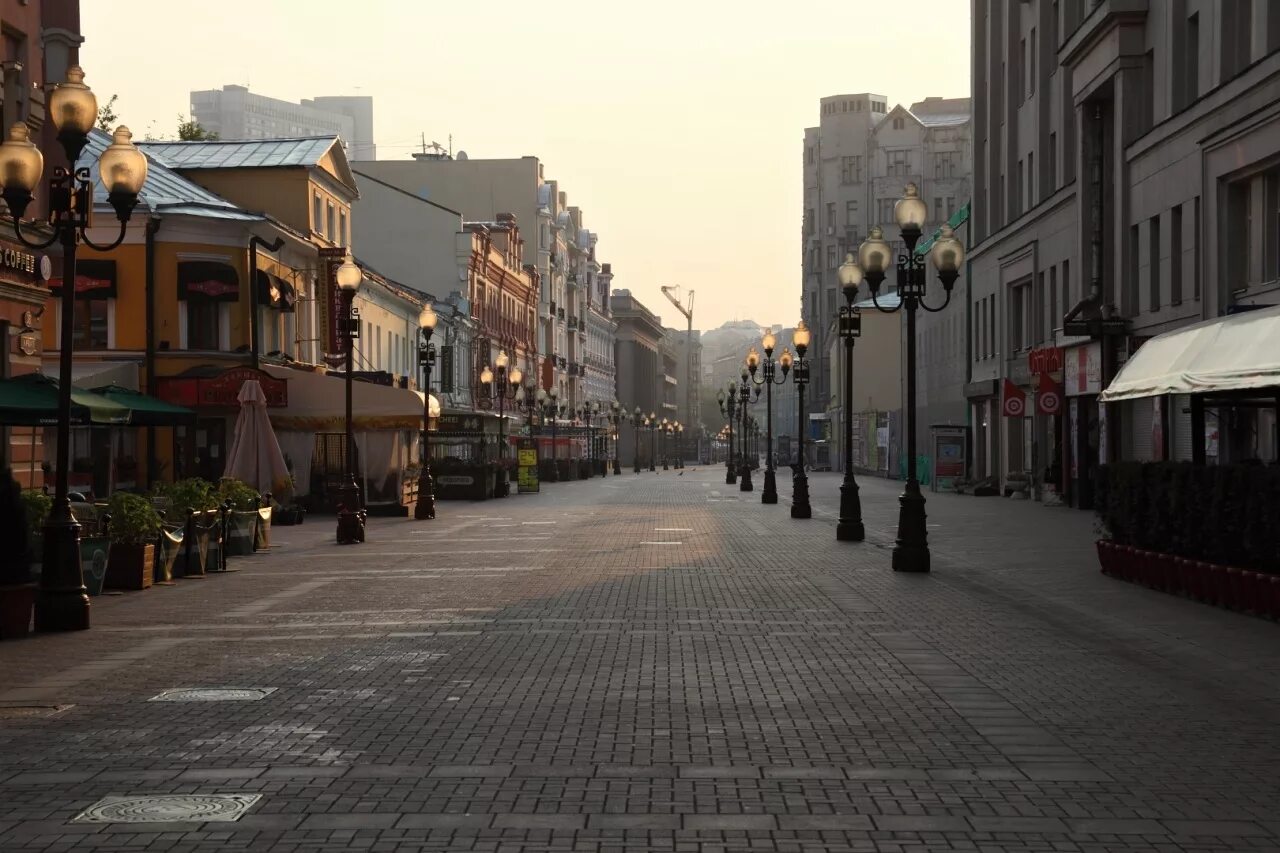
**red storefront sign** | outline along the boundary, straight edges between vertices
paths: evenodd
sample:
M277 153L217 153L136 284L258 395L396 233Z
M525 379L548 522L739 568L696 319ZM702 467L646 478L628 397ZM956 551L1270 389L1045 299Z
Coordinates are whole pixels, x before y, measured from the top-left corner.
M1032 350L1028 353L1028 369L1030 373L1054 373L1064 370L1064 351L1058 347L1046 347Z
M251 368L233 368L213 377L157 377L157 397L169 403L199 410L206 409L235 409L240 407L237 396L244 381L258 380L266 397L267 406L271 408L282 408L288 406L287 382Z
M1006 378L1003 385L1002 402L1002 409L1004 417L1022 417L1026 412L1026 402L1024 392L1016 385Z
M1046 372L1039 373L1036 400L1037 411L1042 414L1051 415L1057 415L1061 413L1063 398L1061 387Z

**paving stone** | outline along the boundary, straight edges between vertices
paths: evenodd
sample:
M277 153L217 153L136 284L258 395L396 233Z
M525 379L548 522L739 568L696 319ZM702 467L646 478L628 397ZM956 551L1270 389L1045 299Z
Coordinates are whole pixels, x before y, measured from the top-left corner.
M300 828L304 830L368 830L386 829L396 825L402 815L390 813L326 813L307 816L302 822Z
M818 815L781 815L777 818L780 829L790 831L869 831L876 828L870 816L858 815L816 814Z
M408 814L400 817L394 827L399 830L424 829L479 829L488 828L493 822L496 816L489 814Z
M1082 835L1135 835L1152 836L1167 835L1167 830L1159 821L1133 818L1090 818L1066 820L1070 833Z
M683 818L683 825L686 830L713 831L762 831L772 830L777 827L777 820L773 815L755 814L686 814Z
M984 833L1025 833L1066 834L1067 826L1059 818L1003 816L996 817L976 816L968 818L975 830Z
M503 814L494 816L493 824L494 828L509 828L533 830L547 830L564 831L581 829L585 828L587 820L586 815L578 814Z
M1227 837L1271 835L1270 831L1253 822L1218 820L1161 820L1163 824L1170 832L1185 836Z
M633 830L675 830L681 828L681 816L677 814L595 814L588 816L588 828L606 830L612 829Z
M888 832L927 833L948 832L966 832L972 829L964 817L933 815L876 815L872 818L877 829Z

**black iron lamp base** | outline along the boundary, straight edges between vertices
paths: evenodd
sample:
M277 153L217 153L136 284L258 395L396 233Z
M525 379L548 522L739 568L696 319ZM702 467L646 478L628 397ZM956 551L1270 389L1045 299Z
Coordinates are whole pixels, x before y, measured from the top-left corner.
M837 528L837 541L865 541L865 530L861 515L859 490L855 482L850 478L846 478L840 489L840 512Z
M616 457L613 461L613 475L617 476L621 475L621 467L620 462Z
M754 485L752 480L751 469L750 465L744 464L742 467L739 486L739 491L746 492L750 492L754 490Z
M359 487L354 483L347 483L338 490L339 511L338 509L336 535L337 543L341 545L363 543L365 539L365 528L366 512L361 507Z
M927 543L925 500L916 483L909 481L906 490L900 497L900 513L897 539L892 555L892 566L894 571L902 572L925 573L930 572L930 555Z
M807 519L812 518L807 477L802 471L798 471L793 478L793 500L791 508L791 517L795 519Z
M725 484L728 485L733 485L737 483L737 476L734 470L731 468L726 471Z
M83 582L79 535L81 527L68 510L66 518L48 520L43 528L42 573L34 605L35 630L40 633L84 630L90 628L90 602Z
M418 495L415 510L415 520L430 520L435 518L435 505L433 483L433 478L428 474L424 473L418 480Z
M771 469L766 469L764 476L764 481L761 502L762 504L773 505L778 504L778 496L776 488L776 481L775 472Z

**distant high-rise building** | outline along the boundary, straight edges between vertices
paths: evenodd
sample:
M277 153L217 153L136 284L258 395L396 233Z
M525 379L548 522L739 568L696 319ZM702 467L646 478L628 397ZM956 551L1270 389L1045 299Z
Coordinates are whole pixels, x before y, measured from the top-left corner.
M376 148L373 137L373 98L368 96L331 96L308 99L295 103L252 93L244 86L227 85L220 90L191 91L191 116L206 130L217 134L223 140L247 140L337 134L346 145L348 161L376 159Z

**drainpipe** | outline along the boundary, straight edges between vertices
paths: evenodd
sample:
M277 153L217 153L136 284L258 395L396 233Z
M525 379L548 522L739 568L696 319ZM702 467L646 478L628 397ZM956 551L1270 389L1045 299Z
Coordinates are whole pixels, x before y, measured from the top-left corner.
M146 377L146 393L154 396L157 390L156 371L155 273L155 237L161 225L161 218L153 215L148 219L145 228L144 269L145 314L146 327L145 338L144 366ZM147 451L147 465L146 484L149 492L154 483L159 465L156 449L156 431L154 426L148 426L146 431Z
M258 293L256 280L257 264L257 254L259 246L271 252L278 252L284 245L283 239L278 237L273 241L269 242L255 234L249 239L249 286L251 353L251 367L256 371L259 367L260 346L259 341Z

